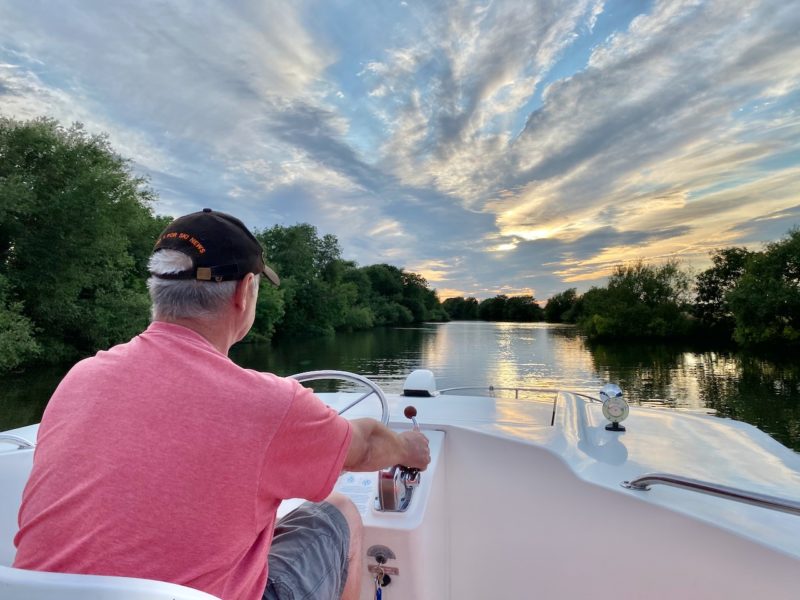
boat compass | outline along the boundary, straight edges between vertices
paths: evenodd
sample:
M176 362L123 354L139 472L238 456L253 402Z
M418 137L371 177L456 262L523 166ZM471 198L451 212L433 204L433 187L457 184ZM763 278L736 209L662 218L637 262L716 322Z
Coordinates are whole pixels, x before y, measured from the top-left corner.
M625 427L619 424L628 417L629 411L629 405L623 397L622 391L618 385L614 384L607 384L600 390L600 399L603 403L602 408L603 414L611 423L605 426L605 429L611 431L625 431Z

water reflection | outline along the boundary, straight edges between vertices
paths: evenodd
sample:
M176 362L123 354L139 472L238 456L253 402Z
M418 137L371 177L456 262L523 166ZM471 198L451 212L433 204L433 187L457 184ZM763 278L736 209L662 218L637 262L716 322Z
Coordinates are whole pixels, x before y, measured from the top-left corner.
M596 390L602 382L594 372L591 357L586 351L583 341L572 327L546 325L539 323L507 323L457 322L438 325L438 337L442 340L435 355L423 354L420 362L435 373L440 387L449 387L465 385L507 387L552 387Z
M388 392L402 392L402 383L409 372L420 366L420 356L438 345L435 325L404 328L379 328L369 331L339 334L335 337L293 341L284 340L273 345L253 344L235 346L231 352L231 358L243 366L284 376L305 371L336 369L362 374L376 381ZM330 383L314 384L315 389L328 391L336 389L348 389L352 384Z
M708 358L699 364L697 378L701 400L704 404L717 410L720 415L727 416L753 424L795 449L800 449L800 367L796 361L771 362L764 359L746 355L722 355Z
M33 369L23 374L8 374L0 379L0 431L20 427L39 422L49 398L68 369L67 367Z
M589 349L596 370L603 380L617 383L624 391L625 395L629 401L695 408L702 408L703 404L699 400L696 383L688 375L692 370L694 359L679 346L626 343L627 344L591 345Z
M333 338L291 341L287 340L271 345L246 345L234 347L230 357L243 366L284 375L310 370L335 369L360 373L373 379L389 392L400 392L407 373L419 367L434 371L439 388L472 385L482 387L547 387L589 392L594 396L607 381L619 383L630 402L700 409L714 409L720 414L752 423L792 448L800 450L800 367L796 359L770 360L728 351L708 351L673 345L624 344L589 345L573 327L541 324L456 322L403 328L391 328L337 335ZM0 431L39 421L44 406L67 368L60 368L0 378ZM339 389L336 382L315 386L321 390ZM499 402L497 410L513 410L513 403Z
M622 345L600 345L589 347L597 371L603 378L619 383L629 400L644 404L699 409L710 409L720 416L733 418L753 424L795 450L800 450L800 369L795 356L772 360L732 351L697 351L678 346L635 344Z

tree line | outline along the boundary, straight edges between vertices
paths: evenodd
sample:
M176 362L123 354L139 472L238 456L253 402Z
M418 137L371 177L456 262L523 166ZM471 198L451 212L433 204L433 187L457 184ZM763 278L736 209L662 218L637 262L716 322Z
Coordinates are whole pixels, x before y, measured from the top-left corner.
M580 296L574 287L551 297L541 312L543 321L557 323L574 323L592 340L645 338L665 339L698 338L735 343L746 348L800 348L800 228L789 231L783 239L767 244L762 251L752 251L742 247L721 248L711 253L712 266L694 276L674 259L658 265L640 261L616 266L604 287L593 287ZM473 298L451 298L442 303L452 318L467 319L482 318L493 309Z
M642 262L617 266L604 287L595 287L580 296L574 287L552 297L542 309L534 297L500 295L479 301L474 298L449 298L442 303L422 276L388 264L361 266L344 258L336 236L319 234L313 225L299 224L255 230L270 263L282 277L281 287L261 286L255 322L247 341L266 341L275 337L329 335L336 331L444 320L539 321L576 323L591 339L648 337L673 338L704 335L733 340L744 346L800 346L800 229L756 252L736 247L720 249L712 255L712 266L694 278L674 260L658 266ZM128 339L145 328L149 320L149 300L146 289L147 263L156 237L172 218L153 213L156 194L111 147L106 136L88 134L78 123L66 129L50 118L23 122L0 117L0 373L39 362L56 363L71 361Z
M529 322L542 321L544 317L544 311L534 297L529 295L510 296L502 294L479 301L471 297L464 298L455 297L444 300L442 306L450 319L461 320L509 321L516 322Z
M106 136L88 134L79 123L66 129L50 118L23 122L0 117L0 373L39 362L65 363L126 340L148 327L150 304L146 288L147 264L156 237L172 219L152 212L156 195L144 179L133 174L130 163L113 150ZM281 288L262 284L255 322L248 339L261 342L276 336L305 336L329 334L337 330L401 324L448 318L437 296L422 276L385 263L361 267L345 259L334 235L320 236L312 225L302 224L276 227L254 232L265 248L268 262L281 274Z

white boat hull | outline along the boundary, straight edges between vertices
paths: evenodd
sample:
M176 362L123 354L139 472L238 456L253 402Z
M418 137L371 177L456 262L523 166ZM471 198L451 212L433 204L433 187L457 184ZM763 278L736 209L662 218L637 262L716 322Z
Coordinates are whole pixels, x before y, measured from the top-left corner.
M719 484L746 486L760 492L800 498L800 458L752 427L712 417L633 408L624 434L607 432L597 406L571 394L561 394L553 417L553 403L462 396L425 398L389 397L392 415L401 415L404 404L416 404L423 430L430 434L433 459L406 513L377 512L374 502L377 474L344 474L336 486L359 504L365 526L365 549L383 545L395 556L384 565L395 572L382 597L421 600L515 598L797 598L800 587L800 517L684 490L664 488L643 492L622 489L620 482L657 469L705 478L715 473ZM17 506L31 464L32 450L0 447L0 475L4 484L0 505L0 566L0 599L16 598L9 582L26 574L7 569L13 559ZM362 600L374 597L374 557L364 557ZM334 406L350 401L351 393L323 395ZM104 595L65 595L61 592L40 598L100 598ZM151 591L138 597L184 597ZM395 417L390 426L400 430L410 425ZM35 426L14 432L35 438ZM368 414L370 409L358 406L354 416ZM296 502L286 501L280 512L287 512Z

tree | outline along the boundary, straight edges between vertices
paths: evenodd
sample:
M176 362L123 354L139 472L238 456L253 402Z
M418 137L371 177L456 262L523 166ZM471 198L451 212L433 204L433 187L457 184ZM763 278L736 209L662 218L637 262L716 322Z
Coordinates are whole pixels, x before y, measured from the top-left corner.
M569 288L566 291L556 294L548 300L544 310L544 317L547 322L555 323L568 322L575 322L576 314L575 308L578 300L576 288Z
M164 221L154 217L151 207L154 196L142 178L133 175L129 163L112 150L106 137L87 134L79 123L65 129L49 118L23 122L0 117L0 269L4 290L0 312L8 326L0 329L0 345L8 353L11 346L19 350L6 366L21 364L35 356L54 362L72 359L130 338L147 325L150 302L145 289L146 261Z
M496 297L484 299L480 302L478 312L479 319L489 321L503 321L505 316L505 306L508 299L507 295L497 295Z
M579 327L591 338L665 338L686 336L690 331L692 324L687 314L688 302L689 276L679 268L677 261L669 261L660 265L651 265L640 261L627 265L618 265L610 277L606 288L592 288L581 297Z
M15 369L40 353L41 347L34 338L33 323L23 314L23 305L19 302L9 302L7 298L7 280L0 274L0 372Z
M505 304L503 315L503 319L507 321L522 322L533 322L543 320L544 314L542 309L536 301L534 297L529 295L513 296L508 298Z
M358 268L353 261L337 261L341 269L341 278L340 290L348 296L348 304L343 321L340 326L341 329L352 331L372 328L375 324L375 316L369 302L372 297L372 287L369 278L363 269Z
M379 325L408 324L414 322L415 314L403 303L404 293L403 271L395 266L384 264L377 264L364 267L364 272L370 280L371 289L370 306L374 315L374 324Z
M783 240L767 245L765 251L751 256L737 285L726 296L735 320L734 340L745 346L763 346L775 344L781 345L800 346L800 229L793 229Z
M542 321L544 313L542 309L532 296L528 295L510 297L503 294L481 301L478 307L478 319L489 321L504 321L527 322Z
M445 300L441 305L450 319L459 320L474 320L478 319L478 310L479 304L477 299L470 297L466 298L460 297L453 297Z
M445 321L449 320L447 313L443 310L435 290L430 289L426 280L419 274L402 270L401 275L403 290L401 304L410 310L414 318L414 322L433 321Z
M260 284L254 322L252 327L245 340L247 342L270 342L277 326L284 314L284 293L282 289L274 287L264 279Z
M730 336L733 332L735 321L727 296L734 289L745 271L745 266L754 254L743 247L731 247L717 250L712 255L713 266L698 275L696 281L696 292L694 308L695 315L700 319L702 325L715 333Z
M261 242L269 261L281 276L282 310L278 311L279 305L274 303L271 318L276 334L307 336L332 335L337 327L344 322L348 308L348 295L339 290L343 269L340 263L341 251L335 236L327 235L320 237L314 226L305 223L292 226L276 225L269 229L255 232L257 239Z

